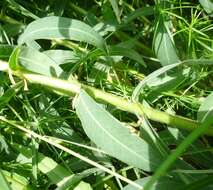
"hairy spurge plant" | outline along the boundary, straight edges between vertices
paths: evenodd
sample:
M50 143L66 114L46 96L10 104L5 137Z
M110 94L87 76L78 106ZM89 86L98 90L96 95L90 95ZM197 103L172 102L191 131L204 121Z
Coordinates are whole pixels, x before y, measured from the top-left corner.
M2 0L0 4L1 9L0 20L0 133L0 148L1 152L0 163L0 189L80 189L84 190L97 189L127 190L134 189L212 189L212 138L213 134L212 107L212 21L213 4L210 0L197 3L185 1L118 1L114 0L92 1L42 1Z

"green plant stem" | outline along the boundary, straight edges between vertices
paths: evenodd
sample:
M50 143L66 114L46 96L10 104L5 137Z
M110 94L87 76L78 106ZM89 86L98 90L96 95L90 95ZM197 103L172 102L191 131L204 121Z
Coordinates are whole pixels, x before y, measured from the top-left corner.
M170 127L174 127L191 131L195 129L200 126L200 123L194 120L189 119L181 116L168 114L168 113L156 110L155 109L146 107L138 103L135 103L128 100L119 96L114 95L87 85L84 85L74 80L68 81L51 77L31 73L27 71L13 71L13 74L32 83L42 85L48 87L53 90L56 90L64 94L64 95L73 96L77 95L82 88L92 97L98 102L103 103L108 103L122 110L135 114L143 116L144 114L151 120L166 124ZM0 61L0 70L8 71L8 65L6 62ZM210 128L205 131L205 135L213 136L213 129Z

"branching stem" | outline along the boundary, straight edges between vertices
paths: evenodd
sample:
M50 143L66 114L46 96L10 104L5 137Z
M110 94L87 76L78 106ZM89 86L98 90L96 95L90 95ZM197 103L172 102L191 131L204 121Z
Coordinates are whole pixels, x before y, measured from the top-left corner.
M92 97L98 102L103 103L107 103L115 106L120 109L135 114L143 116L144 114L151 120L166 124L170 127L174 127L191 131L200 126L200 122L193 120L180 116L176 115L172 115L168 113L160 111L150 108L144 106L139 103L135 103L128 100L119 96L117 96L99 89L86 85L84 85L76 81L66 81L61 79L35 74L25 71L13 71L13 74L34 84L39 84L48 87L53 90L56 90L68 96L74 96L79 93L82 88ZM9 70L6 62L0 61L0 70L7 71ZM213 129L209 129L204 132L206 135L213 136Z

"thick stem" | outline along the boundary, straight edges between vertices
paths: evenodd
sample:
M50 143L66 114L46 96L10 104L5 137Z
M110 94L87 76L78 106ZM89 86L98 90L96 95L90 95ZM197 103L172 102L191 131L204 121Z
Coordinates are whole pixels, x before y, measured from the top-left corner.
M181 116L168 114L168 113L156 110L155 109L146 107L138 103L134 103L124 98L105 92L102 90L82 84L76 81L67 81L60 79L55 78L41 75L37 74L33 74L26 71L16 71L18 72L13 72L13 74L32 83L42 85L48 87L53 90L57 90L65 95L72 96L76 95L83 89L92 97L97 101L101 103L108 103L115 106L120 109L135 114L143 116L144 114L151 120L166 124L170 127L174 127L183 129L191 131L200 126L200 123L194 120L189 119ZM7 63L0 61L0 70L8 71L7 67ZM210 128L205 131L205 135L213 136L213 129Z

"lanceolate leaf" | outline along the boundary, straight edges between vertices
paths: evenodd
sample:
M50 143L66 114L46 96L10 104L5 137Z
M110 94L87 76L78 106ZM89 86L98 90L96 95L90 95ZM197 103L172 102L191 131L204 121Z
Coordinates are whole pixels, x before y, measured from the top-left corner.
M48 76L59 76L63 71L57 64L55 61L46 55L32 48L26 47L21 47L18 59L18 64L23 68L29 71L30 71Z
M200 121L202 121L202 120L204 117L208 112L212 112L213 115L213 91L204 101L201 105L198 111L197 119Z
M98 146L103 149L106 153L128 164L142 169L147 171L151 171L155 169L162 160L162 158L160 154L143 140L141 138L134 136L116 119L105 110L99 105L85 92L81 91L76 104L76 110L79 117L82 123L84 129L89 138Z
M172 69L180 65L182 63L175 63L177 64L168 65L161 68L153 72L149 75L143 80L139 83L133 92L132 98L135 100L138 100L140 94L142 90L145 86L151 84L149 83L153 83L153 81L159 81L159 78L158 77L163 74Z
M163 66L179 62L179 58L178 58L174 44L172 40L171 34L169 34L169 28L167 27L167 23L163 20L163 16L159 19L159 23L157 24L156 35L154 41L154 46L155 52L158 58Z
M47 17L40 19L37 20L28 25L26 29L19 39L19 44L22 44L29 41L40 39L68 39L78 41L83 41L98 47L99 48L103 50L105 50L105 42L103 38L92 28L88 25L78 20L68 18L52 16L51 17Z

